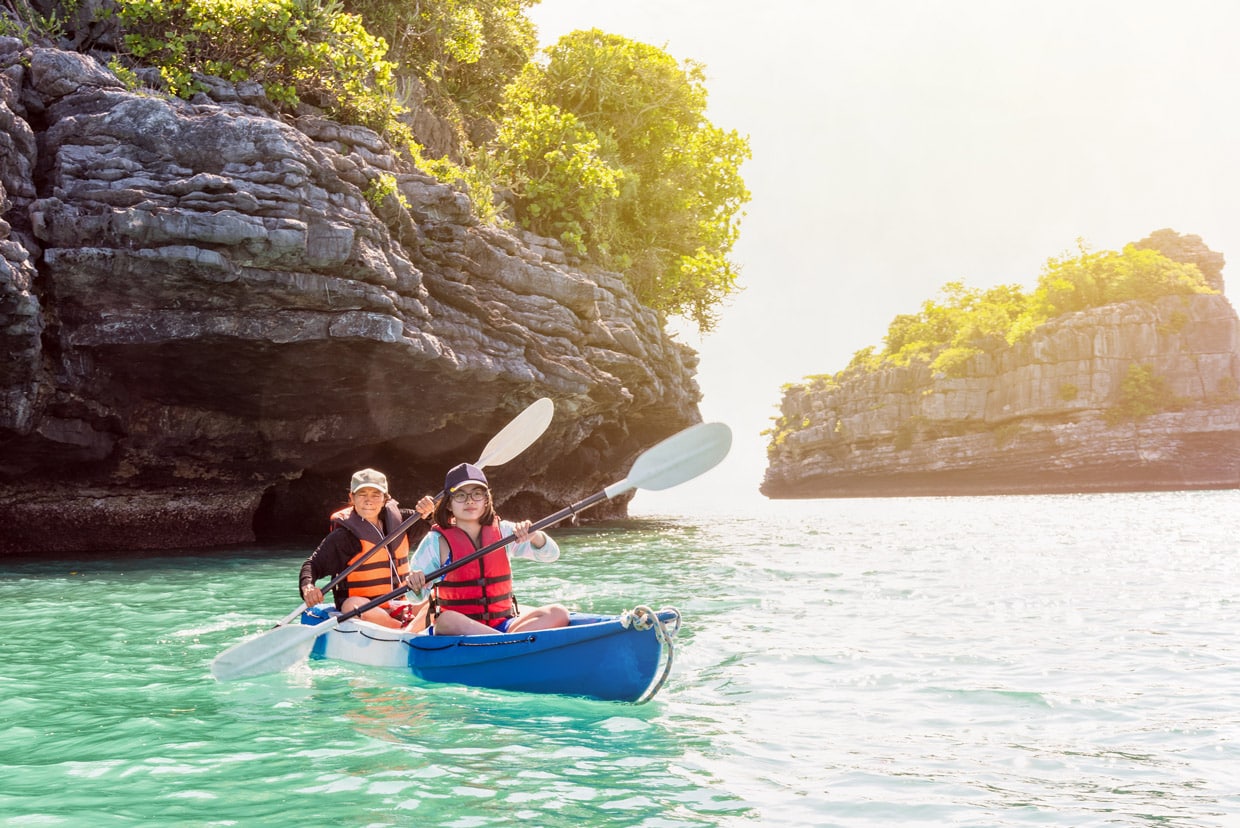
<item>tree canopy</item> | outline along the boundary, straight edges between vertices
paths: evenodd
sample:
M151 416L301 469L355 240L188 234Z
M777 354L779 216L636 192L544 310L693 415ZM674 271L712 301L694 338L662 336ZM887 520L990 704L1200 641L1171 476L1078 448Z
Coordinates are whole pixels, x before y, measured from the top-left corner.
M953 375L970 357L1017 341L1054 317L1108 304L1133 300L1152 300L1166 295L1216 293L1195 263L1175 260L1156 249L1129 244L1120 251L1092 251L1079 239L1077 252L1048 259L1031 294L1016 284L1006 284L982 291L955 280L944 285L937 300L926 300L917 313L897 315L889 326L881 353L870 347L857 352L841 374L874 370L885 365L907 365L916 359L930 364L931 369ZM1195 237L1181 237L1173 231L1160 231L1162 243L1174 249L1190 248L1194 256L1210 262L1216 256ZM1183 246L1175 243L1181 238L1191 240Z
M516 195L517 220L537 231L550 233L624 273L640 299L651 307L691 318L704 330L714 325L717 305L736 288L737 270L729 255L738 237L742 206L750 199L739 170L751 153L747 138L712 125L705 116L707 97L702 66L692 61L679 62L658 48L592 29L570 33L548 49L545 63L529 63L505 94L504 113L494 150L498 176ZM594 192L569 192L547 183L575 179ZM578 171L589 171L582 181Z
M1153 299L1164 295L1213 292L1196 264L1175 261L1155 249L1126 245L1121 252L1112 251L1090 252L1083 243L1078 241L1078 255L1049 259L1039 279L1034 295L1036 309L1048 317L1113 303L1135 299Z
M360 16L370 31L390 43L389 58L426 85L433 108L442 115L468 120L495 117L505 88L535 54L538 45L535 27L524 13L540 0L416 0L410 3L393 3L386 0L344 0L344 9Z
M347 14L331 0L118 0L118 18L124 29L123 43L133 57L159 69L170 92L188 98L205 88L194 74L216 76L232 81L253 80L262 84L272 102L291 107L305 100L325 108L335 119L387 131L401 112L394 99L396 65L384 59L388 45L368 32L359 16Z

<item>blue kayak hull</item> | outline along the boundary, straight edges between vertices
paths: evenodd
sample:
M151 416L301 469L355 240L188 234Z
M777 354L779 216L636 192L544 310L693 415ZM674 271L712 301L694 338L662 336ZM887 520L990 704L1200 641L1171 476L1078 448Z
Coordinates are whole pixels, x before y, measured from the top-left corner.
M570 627L519 633L471 636L413 635L353 620L345 622L316 640L311 656L402 669L412 676L427 682L450 683L510 691L578 696L610 701L643 702L657 691L670 668L673 655L672 638L679 627L680 615L674 608L644 615L608 616L572 613ZM303 623L316 624L328 617L329 608L319 606L303 614Z

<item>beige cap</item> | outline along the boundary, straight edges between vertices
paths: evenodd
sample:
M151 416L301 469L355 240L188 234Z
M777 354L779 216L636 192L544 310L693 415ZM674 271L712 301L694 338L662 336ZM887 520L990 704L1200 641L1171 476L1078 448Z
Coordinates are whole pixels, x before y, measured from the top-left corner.
M350 488L350 493L355 493L362 488L375 488L384 494L388 494L388 485L386 476L377 470L366 468L354 473L351 479Z

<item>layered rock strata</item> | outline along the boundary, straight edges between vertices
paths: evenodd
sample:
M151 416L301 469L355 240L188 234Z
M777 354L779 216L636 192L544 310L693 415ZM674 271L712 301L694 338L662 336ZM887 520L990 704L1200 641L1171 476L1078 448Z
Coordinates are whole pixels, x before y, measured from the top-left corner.
M1222 295L1168 296L1154 302L1131 302L1098 308L1055 319L1015 345L974 357L957 378L934 374L923 364L855 375L837 382L806 382L786 389L761 491L772 497L893 496L1110 491L1238 487L1240 481L1240 331L1235 310ZM1158 398L1152 414L1133 406L1125 383L1135 366L1154 382Z
M0 329L7 356L0 371L0 553L169 549L321 534L355 467L385 469L405 504L437 489L451 464L476 460L490 436L533 400L549 395L557 406L551 429L529 450L508 464L487 469L506 514L537 518L622 478L639 450L697 420L696 353L667 337L660 317L637 302L617 275L588 269L550 241L481 225L464 195L402 165L375 133L309 115L290 121L278 119L257 86L219 84L187 103L149 89L130 91L95 58L0 38ZM627 499L594 508L592 517L622 515Z

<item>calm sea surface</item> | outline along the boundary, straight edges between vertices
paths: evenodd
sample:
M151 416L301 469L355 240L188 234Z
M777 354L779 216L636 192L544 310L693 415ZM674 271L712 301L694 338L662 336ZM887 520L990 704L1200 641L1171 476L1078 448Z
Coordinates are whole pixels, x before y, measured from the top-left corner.
M207 670L215 654L294 610L302 548L244 549L42 562L4 561L0 593L0 824L30 826L139 825L550 826L1220 826L1240 824L1240 491L1086 496L754 502L731 514L659 517L557 532L564 553L556 564L517 563L518 592L527 606L555 600L589 612L674 604L685 616L672 675L654 702L640 706L427 685L378 669L316 661L274 676L221 684Z

